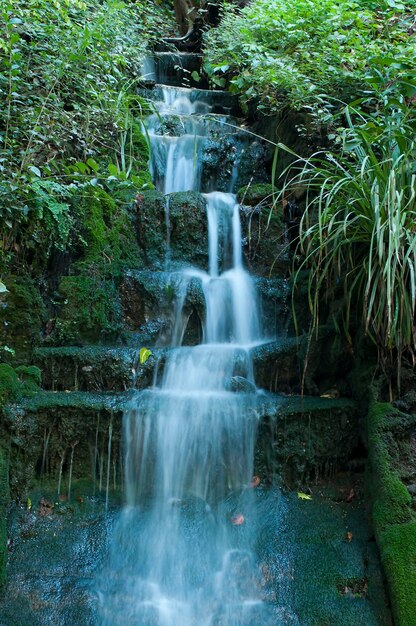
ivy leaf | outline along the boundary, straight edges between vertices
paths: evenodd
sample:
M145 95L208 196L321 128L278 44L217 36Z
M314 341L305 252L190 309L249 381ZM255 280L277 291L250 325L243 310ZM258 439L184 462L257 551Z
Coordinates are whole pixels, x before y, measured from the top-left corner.
M140 364L143 365L148 359L152 354L152 353L149 349L145 348L141 348L139 355L140 355Z
M312 500L312 496L309 495L302 492L297 492L297 495L299 499L304 500Z

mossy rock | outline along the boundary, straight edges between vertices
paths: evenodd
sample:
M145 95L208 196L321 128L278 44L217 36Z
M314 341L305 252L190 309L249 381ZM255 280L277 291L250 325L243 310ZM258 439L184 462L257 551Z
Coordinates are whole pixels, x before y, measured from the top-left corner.
M414 421L387 403L380 403L371 400L367 421L369 457L368 489L372 499L372 514L376 538L379 546L389 588L394 619L397 626L416 626L416 515L412 507L412 499L400 476L400 465L395 458L395 450L405 444L406 434L405 423L410 427L410 433L414 428Z
M26 276L11 275L6 278L8 293L3 296L0 312L1 343L14 350L13 365L30 361L33 348L41 343L43 326L46 320L46 309L37 284L34 280ZM2 359L7 360L8 354L3 350Z
M288 273L290 259L286 236L286 227L283 220L281 205L275 203L275 194L272 185L266 183L242 187L238 193L238 199L242 203L241 216L243 249L248 267L257 274L267 276L276 274L280 275Z
M76 275L62 277L59 286L59 294L62 302L59 314L55 322L53 338L54 343L87 343L97 341L108 341L119 337L122 330L122 312L117 289L113 280L97 276Z
M28 397L38 392L41 378L41 372L36 366L19 366L16 369L7 364L3 363L0 366L0 406L5 403L17 400L22 397Z
M251 206L257 206L261 204L272 206L276 193L276 189L271 183L259 183L241 187L237 193L237 198L240 203Z
M150 266L155 269L162 269L165 264L167 249L166 202L166 197L160 192L152 190L140 192L137 196L135 205L136 219L137 240L140 252L141 264L145 266Z
M206 209L206 201L203 195L197 192L179 192L170 194L168 198L169 204L169 212L171 260L176 262L192 264L204 269L208 268L208 233Z
M76 265L82 268L99 267L102 275L118 275L123 267L131 267L137 265L139 257L139 251L134 234L133 215L129 208L133 206L132 190L128 193L124 190L124 199L117 199L100 187L88 186L83 190L82 194L75 199L76 209L79 216L81 237L84 247Z

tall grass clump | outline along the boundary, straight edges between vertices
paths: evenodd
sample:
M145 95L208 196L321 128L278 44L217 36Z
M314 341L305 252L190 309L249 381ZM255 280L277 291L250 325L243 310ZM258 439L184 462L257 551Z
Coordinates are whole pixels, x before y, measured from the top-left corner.
M414 366L416 357L416 161L415 118L408 106L404 105L394 109L388 106L376 115L346 107L345 113L346 127L341 134L341 150L317 152L307 159L299 159L291 169L291 178L284 187L283 193L287 194L292 187L302 185L306 190L306 207L300 222L299 250L302 260L296 276L306 267L310 268L308 290L309 303L312 315L312 328L317 329L319 323L320 303L328 293L343 289L345 301L345 325L348 332L352 312L362 319L363 329L377 347L380 367L388 379L397 366L399 388L400 384L400 366L404 359L410 359ZM293 167L298 169L293 177Z

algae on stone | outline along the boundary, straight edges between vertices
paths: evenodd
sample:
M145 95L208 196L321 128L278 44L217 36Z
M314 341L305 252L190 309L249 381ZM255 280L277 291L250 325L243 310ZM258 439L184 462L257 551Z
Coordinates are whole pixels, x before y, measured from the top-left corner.
M403 415L389 404L371 400L367 420L369 459L369 472L368 487L372 500L372 514L374 527L389 588L393 614L396 626L416 626L416 515L412 507L412 498L401 480L398 468L394 468L394 459L392 455L392 441L397 438L397 433L392 439L392 432L404 420L412 431L416 424L416 417Z

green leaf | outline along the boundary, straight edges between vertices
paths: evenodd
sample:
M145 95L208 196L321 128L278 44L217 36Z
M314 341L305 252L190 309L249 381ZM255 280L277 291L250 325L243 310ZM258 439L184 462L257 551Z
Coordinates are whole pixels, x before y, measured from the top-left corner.
M86 162L89 167L95 172L98 172L99 168L99 166L97 162L93 159L92 158L88 158L88 159Z
M31 166L28 166L28 170L32 172L36 176L40 178L42 176L41 172L39 168L33 165L29 165Z
M113 176L118 177L119 172L118 168L115 164L111 163L107 165L107 167L109 174Z
M152 353L149 349L145 348L141 348L140 351L139 356L140 354L140 364L143 365L148 359L152 354Z
M192 79L196 82L200 82L201 78L198 72L194 70L191 74Z
M302 492L297 492L297 497L302 500L312 500L312 496L309 495Z

